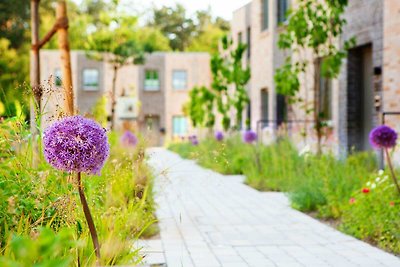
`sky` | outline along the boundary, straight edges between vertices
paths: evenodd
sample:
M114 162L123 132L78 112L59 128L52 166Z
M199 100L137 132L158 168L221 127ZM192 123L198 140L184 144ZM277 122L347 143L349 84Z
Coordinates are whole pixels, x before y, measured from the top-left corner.
M173 6L177 3L181 3L187 10L189 14L194 14L198 10L204 10L211 6L212 14L215 16L219 16L225 19L230 20L232 16L233 11L243 6L252 0L153 0L149 1L143 0L120 0L122 4L126 6L126 10L130 10L129 9L138 11L142 13L146 13L154 4L158 7L164 6ZM78 3L82 3L82 0L72 0Z
M215 16L219 16L229 20L232 18L233 11L247 4L251 0L153 0L153 2L156 6L160 6L165 5L169 6L173 5L178 2L184 5L190 14L191 14L198 10L203 10L211 7L212 12Z

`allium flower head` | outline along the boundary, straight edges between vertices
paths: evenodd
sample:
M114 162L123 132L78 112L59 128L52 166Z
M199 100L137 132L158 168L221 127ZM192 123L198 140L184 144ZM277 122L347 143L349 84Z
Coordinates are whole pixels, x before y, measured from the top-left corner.
M250 130L246 130L243 134L243 141L246 143L251 143L257 140L257 135L254 131Z
M105 129L94 121L80 116L70 116L57 121L45 129L43 138L44 150L44 155L47 161L54 167L60 170L72 172L84 172L94 174L99 174L109 154L109 145Z
M221 141L224 139L224 135L223 132L219 131L218 131L216 132L215 133L215 137L217 141Z
M195 138L191 140L192 145L197 146L199 143L198 139L196 138Z
M120 141L122 145L127 146L136 146L137 142L138 144L138 140L137 138L132 132L127 130L127 132L126 130L122 136L121 135Z
M396 145L397 137L397 133L391 128L387 126L383 125L382 125L375 128L370 132L369 137L370 142L373 147L378 148L390 148L395 146Z

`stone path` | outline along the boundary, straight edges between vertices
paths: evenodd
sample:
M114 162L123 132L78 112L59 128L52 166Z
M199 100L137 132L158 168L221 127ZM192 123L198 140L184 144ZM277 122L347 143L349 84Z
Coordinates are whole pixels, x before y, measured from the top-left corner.
M161 231L161 240L142 241L148 264L159 264L170 267L208 267L221 266L236 267L255 266L259 267L276 266L290 267L295 266L374 266L400 266L399 258L339 232L302 213L290 208L286 197L280 193L261 193L243 184L241 176L224 176L196 165L193 161L182 159L173 153L161 148L150 149L150 163L158 174L156 186L158 209L157 214Z

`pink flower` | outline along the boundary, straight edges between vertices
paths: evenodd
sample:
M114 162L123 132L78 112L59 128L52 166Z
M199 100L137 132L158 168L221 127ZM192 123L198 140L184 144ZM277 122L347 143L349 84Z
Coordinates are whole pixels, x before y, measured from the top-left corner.
M349 200L349 204L354 204L356 202L355 198L350 198Z
M392 201L388 204L392 207L395 206L395 202L393 201Z

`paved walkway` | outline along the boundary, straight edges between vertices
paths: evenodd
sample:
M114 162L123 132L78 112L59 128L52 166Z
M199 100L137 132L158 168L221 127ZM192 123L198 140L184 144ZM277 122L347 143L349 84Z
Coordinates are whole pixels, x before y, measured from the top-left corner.
M242 184L242 176L224 176L198 166L192 161L182 159L173 153L161 148L149 149L150 163L158 174L156 189L161 240L150 240L142 243L147 254L146 259L149 264L159 263L169 267L208 267L221 266L236 267L255 266L259 267L276 266L290 267L295 266L374 266L400 266L400 259L360 241L339 232L298 211L291 209L284 195L280 193L262 193Z

